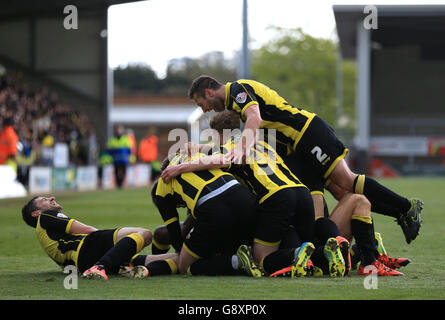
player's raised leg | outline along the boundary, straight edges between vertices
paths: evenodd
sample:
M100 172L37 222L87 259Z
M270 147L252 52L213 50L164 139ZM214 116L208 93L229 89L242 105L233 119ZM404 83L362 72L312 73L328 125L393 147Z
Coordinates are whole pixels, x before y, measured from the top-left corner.
M368 176L355 174L349 168L345 160L341 159L328 177L331 181L345 190L355 193L365 195L367 199L371 202L372 208L374 212L391 216L397 219L398 224L400 225L405 236L407 243L409 243L417 237L421 224L421 219L420 214L423 207L423 201L416 199L408 199L399 195Z

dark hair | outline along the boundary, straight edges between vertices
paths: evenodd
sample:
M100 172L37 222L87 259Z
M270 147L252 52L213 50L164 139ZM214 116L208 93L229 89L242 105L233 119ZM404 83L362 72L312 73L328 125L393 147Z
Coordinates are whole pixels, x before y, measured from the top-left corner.
M211 89L215 90L221 87L223 85L220 83L215 79L209 76L203 75L201 75L193 81L188 93L189 98L193 100L195 92L199 97L204 97L205 88L206 89Z
M166 157L162 162L160 170L161 170L161 172L167 168L170 163L170 161L169 157Z
M187 160L188 156L186 154L177 152L179 153L172 153L165 158L162 162L160 170L161 170L161 174L171 163L176 165L179 164L180 164ZM173 159L173 163L172 161Z
M14 124L14 122L13 117L8 117L10 118L5 118L3 122L3 124L5 127L9 126L13 126Z
M156 201L156 196L155 198L156 192L156 191L158 184L158 180L161 178L159 178L155 180L152 186L151 192L151 196L153 204L156 206L157 206ZM167 167L170 163L170 161L169 157L167 157L162 161L161 168L161 172L167 168Z
M210 128L216 130L220 133L222 133L224 129L235 129L240 128L240 119L239 117L234 111L230 110L224 110L224 111L216 113L210 120Z
M37 224L37 218L31 216L32 212L39 209L36 205L35 200L40 197L38 196L34 196L22 209L22 217L25 222L30 226L34 228L36 228Z

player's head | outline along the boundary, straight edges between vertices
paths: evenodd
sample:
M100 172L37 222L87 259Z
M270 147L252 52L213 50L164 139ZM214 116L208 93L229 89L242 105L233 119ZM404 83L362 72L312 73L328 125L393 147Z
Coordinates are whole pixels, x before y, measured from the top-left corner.
M212 129L216 130L220 133L222 133L224 129L229 129L231 130L240 128L240 119L238 115L234 112L230 110L226 110L216 114L210 119L210 123L209 124Z
M170 163L170 159L171 158L167 157L162 161L160 170L162 174L163 169L164 171L166 167L167 168Z
M190 99L194 100L199 107L204 111L202 112L208 112L213 110L217 112L223 111L225 109L224 102L225 96L218 93L218 91L223 85L213 78L209 76L202 75L193 81L188 93Z
M154 204L156 205L156 198L155 198L157 186L158 186L158 182L159 178L155 180L152 186L151 193L151 197ZM160 170L161 170L161 172L170 165L170 158L168 157L166 157L162 162Z
M226 140L232 136L238 135L241 133L240 126L240 120L238 115L234 112L230 110L225 110L214 115L210 120L210 128L215 130L218 132L221 139L220 144L224 144Z
M163 160L161 166L161 174L170 164L173 165L178 165L188 160L189 158L189 156L187 154L178 152L179 153L172 153Z
M30 226L35 228L37 224L37 220L42 212L48 210L52 210L61 212L64 208L55 201L55 197L46 197L36 196L31 199L22 209L22 217L25 222Z
M183 160L187 158L187 155L178 153L179 154L170 154L172 155L166 157L162 162L160 170L161 170L161 174L170 164L178 164L182 163ZM155 198L156 191L158 184L158 179L157 178L153 184L151 191L151 196L154 204L156 205Z

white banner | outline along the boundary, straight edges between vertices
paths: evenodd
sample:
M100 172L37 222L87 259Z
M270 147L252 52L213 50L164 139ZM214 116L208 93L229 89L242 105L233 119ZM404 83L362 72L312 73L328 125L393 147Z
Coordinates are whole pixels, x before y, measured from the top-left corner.
M151 178L151 166L147 164L136 164L134 167L134 178L133 182L135 187L144 186L148 186L149 183Z
M134 187L134 177L135 173L134 166L132 165L128 165L126 168L125 178L124 182L125 186L130 187Z
M13 168L8 165L0 165L0 198L23 197L27 195L26 190L23 185L16 180L17 175Z
M88 190L96 190L98 185L98 170L96 166L87 166L83 167L78 167L77 170L77 189L81 191Z
M102 170L102 188L105 189L112 189L114 188L116 184L115 183L114 166L111 164L107 165L105 165Z
M63 168L68 167L69 165L69 151L68 144L64 143L56 143L54 147L54 152L53 159L54 167Z
M51 187L52 171L50 167L30 167L29 178L29 192L32 194L47 193L51 193Z
M148 186L151 176L151 166L147 164L137 164L133 165L127 166L126 171L125 185L128 187L137 187Z
M394 136L387 136L385 137L372 137L370 141L370 153L378 155L397 156L424 156L428 155L428 137L412 137L404 136L400 137Z

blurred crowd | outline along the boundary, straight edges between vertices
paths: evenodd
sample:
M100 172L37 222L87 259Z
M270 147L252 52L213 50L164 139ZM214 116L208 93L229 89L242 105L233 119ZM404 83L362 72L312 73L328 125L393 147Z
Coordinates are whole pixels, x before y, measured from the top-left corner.
M152 168L152 177L159 175L160 165L157 159L158 140L155 128L151 127L147 130L147 135L137 144L132 130L117 125L115 134L101 150L98 145L94 128L86 114L75 110L70 106L60 101L56 92L51 92L47 87L31 88L23 79L20 73L6 74L0 69L0 165L11 165L17 173L17 179L27 187L29 178L29 170L31 166L54 166L60 154L56 152L57 147L63 146L65 154L68 148L68 157L66 166L98 165L100 178L103 166L113 164L116 170L116 182L121 188L125 177L126 166L137 162L151 164Z
M19 177L25 175L30 165L53 165L54 147L56 143L65 143L69 150L69 165L79 165L96 164L98 151L97 143L94 128L85 114L74 110L68 105L61 102L56 92L52 92L46 87L31 89L23 79L20 73L0 74L0 134L8 126L14 128L18 137L17 152L15 156L16 169ZM27 177L23 177L23 181L27 181Z

